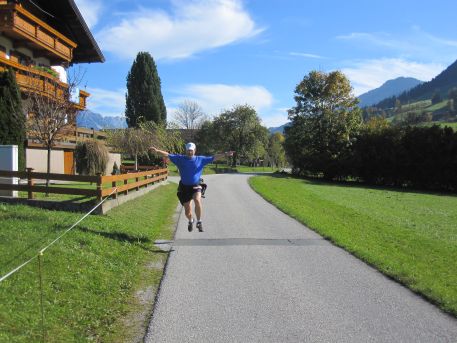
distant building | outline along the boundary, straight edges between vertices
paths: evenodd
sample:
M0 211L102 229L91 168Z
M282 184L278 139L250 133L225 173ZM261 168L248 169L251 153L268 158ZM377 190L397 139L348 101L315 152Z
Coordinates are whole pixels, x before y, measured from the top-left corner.
M27 93L34 92L45 92L56 97L63 94L63 89L68 89L66 67L75 64L81 63L104 62L104 57L73 0L0 0L0 71L10 68L15 71L17 81L23 98L27 98ZM57 143L52 152L51 172L70 174L74 174L74 162L73 153L77 142L93 137L100 139L106 139L105 133L76 127L76 123L68 123L67 135ZM43 149L43 145L33 137L33 133L28 132L26 146L26 165L33 168L37 171L45 171L47 151ZM80 88L75 93L72 100L76 109L83 111L86 107L86 99L91 95Z

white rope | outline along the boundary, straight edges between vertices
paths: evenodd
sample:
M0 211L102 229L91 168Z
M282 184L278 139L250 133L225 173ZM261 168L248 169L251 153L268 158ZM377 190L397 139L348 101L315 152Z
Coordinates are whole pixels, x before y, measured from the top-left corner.
M0 282L1 282L5 279L9 277L9 276L13 274L32 261L39 256L37 255L36 255L29 260L24 263L11 271L0 278Z
M39 251L39 253L21 265L12 270L0 278L0 282L1 282L22 268L39 256L43 255L44 251L54 244L66 234L70 231L90 214L115 192L117 191L117 186L112 192L99 203L88 212L68 229L62 234L49 244L45 247Z

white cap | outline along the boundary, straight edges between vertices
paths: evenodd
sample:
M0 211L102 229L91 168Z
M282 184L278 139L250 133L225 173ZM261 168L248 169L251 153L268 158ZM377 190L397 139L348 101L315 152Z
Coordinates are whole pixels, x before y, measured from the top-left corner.
M185 147L186 147L186 151L189 150L194 150L195 152L196 148L196 145L194 143L190 142L188 143L187 143Z

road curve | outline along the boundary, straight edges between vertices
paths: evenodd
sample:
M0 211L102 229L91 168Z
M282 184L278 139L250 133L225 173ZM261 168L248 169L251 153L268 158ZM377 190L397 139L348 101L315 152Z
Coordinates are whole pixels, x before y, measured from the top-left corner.
M278 210L251 190L247 182L248 174L206 175L205 180L208 185L207 196L204 200L204 232L187 232L186 217L181 213L175 238L145 342L388 342L457 342L457 320L383 275L343 250L330 244L315 233Z

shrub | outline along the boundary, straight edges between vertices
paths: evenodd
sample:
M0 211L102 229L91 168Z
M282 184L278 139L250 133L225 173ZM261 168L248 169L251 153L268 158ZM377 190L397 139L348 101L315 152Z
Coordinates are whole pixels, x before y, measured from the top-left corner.
M359 136L352 148L351 165L351 175L366 182L390 186L411 186L416 188L457 190L457 179L455 170L457 170L457 133L450 128L442 128L436 125L428 128L418 127L389 127L379 130L364 130Z
M102 143L98 141L94 140L89 140L82 143L78 143L75 150L76 169L77 173L87 175L95 175L99 173L104 174L106 169L109 158L109 153L107 147Z

